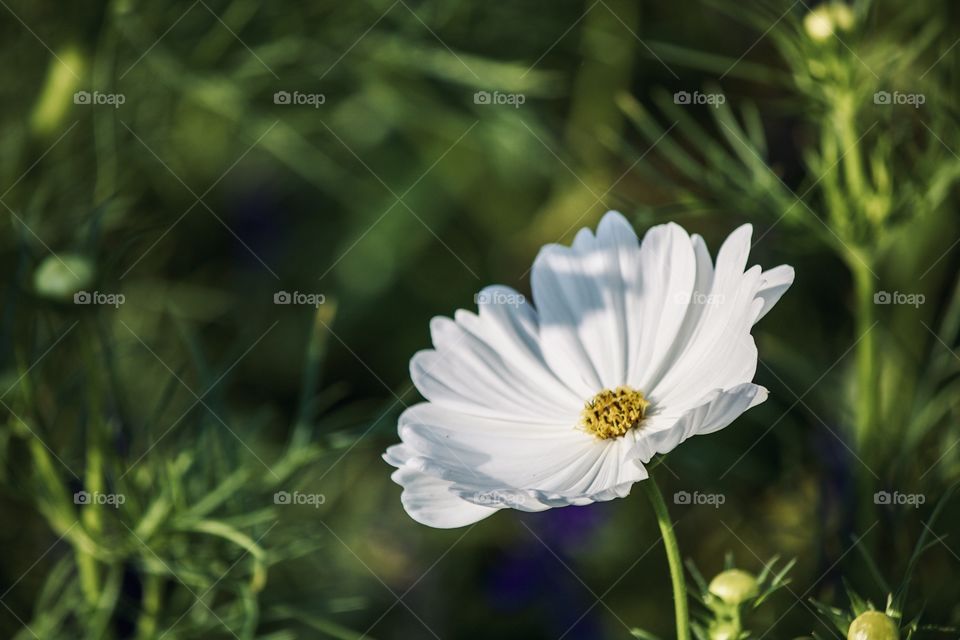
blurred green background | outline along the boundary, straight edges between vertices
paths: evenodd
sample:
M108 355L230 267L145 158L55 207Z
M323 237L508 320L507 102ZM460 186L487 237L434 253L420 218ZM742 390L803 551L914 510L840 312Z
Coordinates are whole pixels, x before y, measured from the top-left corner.
M564 241L614 207L639 229L670 219L705 237L712 251L737 224L754 223L753 264L794 264L797 284L755 331L762 360L757 376L772 398L718 435L685 443L659 475L665 490L724 494L721 507L672 505L682 552L710 579L730 551L740 567L757 572L773 555L797 559L791 585L754 613L754 637L843 636L809 598L843 609L852 603L843 581L879 607L913 569L904 619L959 625L960 509L946 495L960 473L958 411L957 180L960 174L958 6L946 0L854 4L626 1L486 3L427 0L285 3L246 0L49 2L3 0L0 165L2 300L0 636L23 638L624 638L636 626L670 638L672 617L667 569L654 522L641 498L535 514L503 512L469 529L436 532L407 518L380 452L396 440L396 417L418 398L406 371L411 354L429 345L428 319L471 307L481 286L503 282L529 295L528 269L541 244ZM918 509L874 499L882 491L924 498ZM78 491L123 503L77 504ZM285 504L278 494L309 496L311 504ZM915 567L908 567L916 543L927 545Z

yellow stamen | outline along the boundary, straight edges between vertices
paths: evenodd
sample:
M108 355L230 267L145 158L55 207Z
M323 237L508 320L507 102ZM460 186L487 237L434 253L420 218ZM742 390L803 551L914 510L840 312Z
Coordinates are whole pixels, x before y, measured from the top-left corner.
M595 395L585 406L581 415L581 426L588 432L601 439L610 439L622 436L642 422L649 404L642 392L626 386L620 386L613 390L604 390Z

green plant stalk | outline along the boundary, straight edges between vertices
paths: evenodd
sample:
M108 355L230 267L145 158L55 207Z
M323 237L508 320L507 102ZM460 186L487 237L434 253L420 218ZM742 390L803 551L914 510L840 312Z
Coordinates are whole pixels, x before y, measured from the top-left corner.
M102 406L100 400L100 379L95 373L90 380L89 398L89 419L87 423L86 463L84 473L84 489L92 495L104 492L106 488L104 478L104 453L102 445L103 430L102 415ZM81 583L88 603L96 603L99 596L99 573L95 558L78 548L78 562L81 572ZM103 529L101 505L94 501L82 507L81 519L84 527L91 537L97 539ZM88 347L84 353L88 371L97 371L97 364L91 351Z
M74 527L77 523L77 514L53 461L51 453L32 429L24 422L22 428L16 423L23 421L15 417L14 430L27 438L29 449L35 470L51 501L41 507L41 511L53 530L68 540L74 548L81 590L87 603L95 607L100 597L100 590L98 585L97 562L95 554L98 550L95 541L88 535L85 527ZM34 390L25 376L21 381L22 391L25 397L31 397Z
M156 636L158 617L161 606L162 576L152 573L145 573L143 577L143 591L141 601L141 612L138 618L136 636L137 640L149 640Z
M856 244L856 238L848 238L844 258L853 276L855 297L855 321L857 333L856 361L857 385L855 438L860 451L869 443L868 435L874 426L877 403L876 345L872 330L875 318L875 307L874 300L875 286L870 256ZM856 123L856 110L853 96L844 92L837 98L835 106L835 133L842 146L842 161L844 185L844 197L838 198L843 203L847 219L839 211L833 220L842 222L841 236L848 235L858 220L866 220L868 216L862 208L867 186Z
M50 500L42 511L53 529L74 543L74 537L68 535L73 528L76 516L54 464L50 453L33 431L26 427L23 434L28 440L28 446L36 473ZM74 544L77 565L80 576L81 588L88 603L96 603L99 591L96 582L96 568L95 559L86 551Z
M647 493L656 516L663 540L669 565L675 608L677 640L691 640L687 602L687 592L685 584L683 564L681 559L678 545L668 510L662 495L651 474L647 480L641 483Z
M85 551L78 547L75 547L76 560L80 579L81 589L88 604L96 606L99 596L99 583L98 572L95 558Z
M868 442L868 436L874 425L877 387L875 374L876 342L872 328L875 322L874 284L873 275L869 263L862 254L852 252L847 262L853 274L856 303L855 315L857 335L856 357L857 383L856 443L861 451Z
M43 484L53 500L52 511L47 514L48 520L54 530L64 535L71 529L65 523L75 520L76 514L69 507L63 492L63 486L53 464L49 453L36 436L30 436L29 447L33 460L34 466ZM95 604L99 596L99 589L97 585L96 560L89 552L74 544L77 565L80 579L81 589L88 603ZM56 520L60 520L59 526Z
M109 555L107 551L99 547L93 539L89 537L84 529L75 527L77 520L75 511L53 463L52 457L38 437L29 435L28 446L36 472L47 493L48 498L40 507L40 511L46 519L52 530L66 539L78 550L95 558L108 559Z
M86 639L91 640L101 640L107 636L106 632L118 604L123 574L122 564L115 564L106 569L104 584L94 609L85 622L87 628Z
M844 174L851 201L860 205L864 193L865 181L859 139L856 133L854 98L850 95L844 94L838 101L836 108L836 121L837 133L842 145L842 159Z

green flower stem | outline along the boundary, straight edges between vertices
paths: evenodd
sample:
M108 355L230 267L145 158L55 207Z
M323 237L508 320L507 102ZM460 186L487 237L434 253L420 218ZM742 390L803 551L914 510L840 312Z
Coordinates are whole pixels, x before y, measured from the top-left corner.
M874 278L866 258L861 254L853 254L848 261L849 268L853 271L856 302L856 325L859 341L856 347L857 385L856 440L860 450L867 445L870 431L874 428L876 400L876 382L875 367L876 343L872 329L875 322L875 305L873 297L875 292Z
M687 604L687 593L684 576L684 571L678 545L668 510L662 495L651 474L647 480L641 483L647 493L656 516L663 540L669 565L675 606L677 636L677 640L690 640L689 618Z
M873 295L875 291L872 256L855 243L845 242L845 260L853 275L856 304L855 314L858 339L856 354L857 384L856 441L861 452L867 444L869 432L874 429L877 387L876 364L876 344L872 331L875 315ZM841 237L850 233L855 221L869 219L870 215L863 207L870 185L865 174L858 133L855 102L851 95L844 93L837 98L834 107L835 134L842 146L842 161L844 182L842 202L843 212L837 211L834 220L842 220Z
M843 154L842 159L845 178L851 201L860 203L865 189L866 181L863 170L863 165L857 132L855 99L852 95L844 94L837 100L836 109L836 125L837 133L843 147Z
M151 573L146 573L143 577L143 591L141 601L141 612L137 622L136 639L141 640L148 640L155 637L158 625L158 618L161 605L161 599L163 582L161 576Z
M84 472L84 489L92 495L104 493L106 489L104 471L105 459L102 439L105 426L102 422L102 406L100 400L101 385L99 375L95 373L90 377L89 402L90 419L86 425L86 462ZM95 604L101 588L99 570L95 558L79 549L78 562L83 590L90 604ZM92 538L97 539L103 530L102 507L95 502L81 508L81 520L83 527ZM96 372L98 364L90 347L83 349L88 371Z
M89 551L76 544L74 536L68 535L73 531L76 523L75 514L63 489L63 485L53 464L50 454L37 436L31 434L28 445L36 471L49 497L50 502L48 508L42 509L53 529L65 537L69 537L74 547L82 591L88 603L94 604L97 600L99 591L98 585L96 561ZM83 528L77 528L78 532Z

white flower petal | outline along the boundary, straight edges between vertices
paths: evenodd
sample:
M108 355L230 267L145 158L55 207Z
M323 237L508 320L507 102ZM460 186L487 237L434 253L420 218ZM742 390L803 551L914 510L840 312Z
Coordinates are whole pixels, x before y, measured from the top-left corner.
M581 461L579 469L568 469L568 477L557 476L557 485L554 489L558 497L588 496L591 502L607 500L627 495L632 484L648 477L647 469L633 455L634 438L632 433L628 436L602 442L588 450Z
M691 241L697 261L697 289L701 292L708 293L709 288L712 283L714 271L713 262L708 249L704 240L699 234L691 234Z
M687 317L698 280L698 259L691 237L678 225L671 223L652 227L644 237L640 250L638 282L635 290L638 312L630 319L631 329L639 334L638 346L630 345L631 367L628 384L649 393L661 372L674 358L673 348L679 336L683 335Z
M687 304L684 317L668 350L664 353L656 367L648 367L644 370L643 375L634 386L645 390L649 394L669 370L674 366L695 333L702 315L711 299L710 294L713 283L714 269L712 259L702 237L694 233L690 238L696 262L694 286L687 297ZM682 301L684 294L682 290L674 294L675 298Z
M430 403L420 403L407 409L400 417L399 430L403 442L427 462L443 466L446 470L445 478L482 489L537 487L539 481L563 470L582 456L584 448L597 442L593 437L575 428L576 420L563 423L512 422L500 419L465 414Z
M597 272L602 268L603 257L595 251L590 259L583 257L578 249L548 244L541 249L534 263L531 278L532 290L540 321L540 339L545 358L556 375L583 398L589 398L603 387L603 380L610 377L616 366L613 356L616 337L619 333L612 315L604 312L603 289L607 285L597 283L606 276Z
M400 430L404 457L388 450L387 460L393 464L401 460L418 471L456 483L455 490L464 499L486 503L492 493L519 498L526 496L533 500L510 505L523 510L541 510L543 503L585 504L593 501L592 496L624 491L624 486L647 477L645 469L631 460L632 438L603 441L567 425L521 424L459 414L429 403L423 403L407 409L401 417Z
M391 476L392 480L403 487L401 502L407 513L416 521L435 528L455 528L475 523L495 513L500 507L482 506L464 500L451 491L451 483L426 475L406 466L396 470Z
M781 265L763 272L762 277L763 283L758 293L764 302L764 305L755 321L758 321L768 313L792 284L795 276L794 269L788 265Z
M484 289L480 297L480 316L459 310L455 320L439 317L432 319L431 328L435 349L416 353L410 364L411 377L418 390L429 400L445 407L470 414L509 419L562 420L582 410L582 401L556 377L545 362L537 341L537 317L531 307L515 292L504 287ZM494 302L494 295L517 296L511 304Z
M674 360L650 389L651 400L658 405L689 407L711 389L724 389L752 380L757 366L756 346L750 332L752 327L767 305L765 290L769 290L771 305L789 285L787 278L791 269L773 270L769 282L758 265L746 270L752 230L751 225L743 225L731 234L720 250L708 295L693 327L685 337L685 343L676 345Z
M600 222L595 238L586 228L578 233L572 247L549 245L540 252L533 268L532 287L541 322L541 335L547 360L559 375L587 398L601 389L627 384L641 388L668 353L682 327L697 275L698 263L690 238L682 228L673 223L652 227L639 245L632 227L618 212L608 212Z
M713 391L693 408L686 411L678 417L669 413L651 416L639 431L633 454L646 463L656 454L665 454L672 450L683 441L695 435L709 434L724 428L748 409L766 400L768 391L763 387L750 383L744 383L725 391L718 389Z
M406 445L401 443L388 447L382 457L389 464L398 468L403 467L409 459L415 456L416 452L411 448Z

